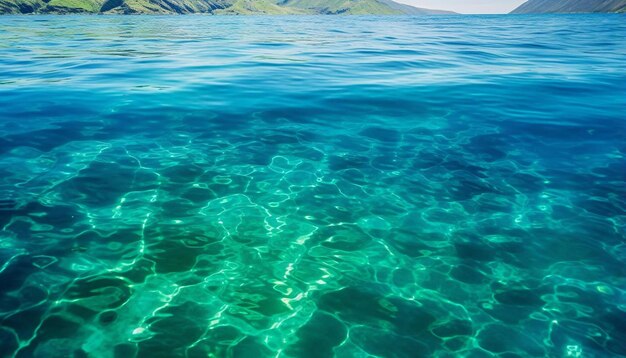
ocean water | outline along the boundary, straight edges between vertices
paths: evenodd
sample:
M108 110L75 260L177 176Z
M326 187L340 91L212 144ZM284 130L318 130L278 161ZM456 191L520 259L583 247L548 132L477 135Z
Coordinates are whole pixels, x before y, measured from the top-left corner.
M336 17L87 16L0 16L0 357L507 357L626 357L626 17L618 15L570 16Z

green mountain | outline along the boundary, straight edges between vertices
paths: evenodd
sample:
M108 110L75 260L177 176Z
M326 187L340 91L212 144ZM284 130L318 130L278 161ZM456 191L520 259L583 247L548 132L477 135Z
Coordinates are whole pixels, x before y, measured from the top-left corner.
M529 0L511 12L515 14L548 13L591 13L600 12L604 13L615 12L626 12L626 0Z
M414 15L426 15L447 14L455 14L454 12L442 10L438 10L419 8L412 6L395 2L391 0L380 0L378 1L385 4L389 7L395 10L402 12L403 14Z
M409 14L441 14L450 12L417 8L407 5L397 3L391 0L0 0L0 14L54 13L56 14L75 13L137 14L181 14L200 13L220 15L240 15L263 14L280 15L303 14L351 14L355 15L364 14L394 15Z

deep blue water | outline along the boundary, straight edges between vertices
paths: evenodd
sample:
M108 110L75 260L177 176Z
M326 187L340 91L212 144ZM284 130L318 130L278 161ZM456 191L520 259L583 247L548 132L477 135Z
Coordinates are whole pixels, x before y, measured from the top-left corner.
M626 357L626 17L618 15L569 16L337 17L86 16L0 16L0 357L518 357Z

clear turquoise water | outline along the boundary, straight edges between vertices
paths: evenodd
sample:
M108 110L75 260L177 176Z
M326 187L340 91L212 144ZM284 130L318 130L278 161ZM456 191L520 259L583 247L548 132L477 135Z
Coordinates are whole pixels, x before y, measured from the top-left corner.
M612 15L572 16L348 17L225 17L9 16L0 18L0 350L1 357L603 357L626 356L626 87L626 17Z

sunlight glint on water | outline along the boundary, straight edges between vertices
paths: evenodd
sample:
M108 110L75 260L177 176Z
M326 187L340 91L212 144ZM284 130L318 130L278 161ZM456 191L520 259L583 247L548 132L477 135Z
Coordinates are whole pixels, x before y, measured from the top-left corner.
M625 137L626 21L619 15L571 16L307 17L14 16L0 18L0 348L3 357L223 357L408 357L503 356L597 357L626 355Z

